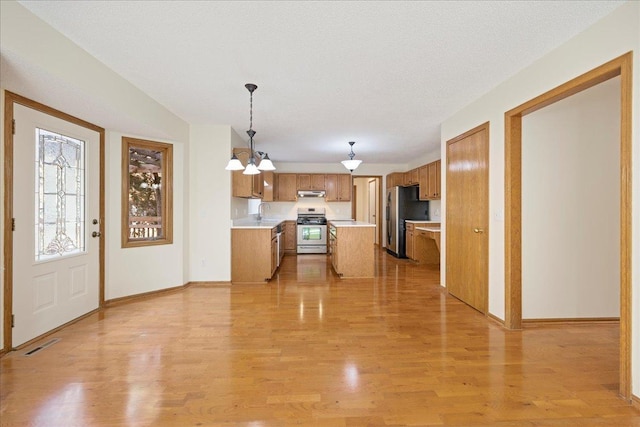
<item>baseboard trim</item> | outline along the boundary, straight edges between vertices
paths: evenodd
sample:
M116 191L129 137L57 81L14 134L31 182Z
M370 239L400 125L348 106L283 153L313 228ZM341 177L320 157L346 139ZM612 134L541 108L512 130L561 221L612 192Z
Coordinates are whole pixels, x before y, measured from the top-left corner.
M41 340L56 333L65 328L98 312L102 309L97 308L74 319L47 332L24 343L16 347L12 348L8 350L4 349L2 353L0 353L0 357L5 355L12 351L16 351L21 350L28 347Z
M231 285L231 281L191 281L186 284L185 287L217 287L221 286L224 287L229 286Z
M487 313L487 318L499 324L500 326L504 327L505 325L505 323L503 319L501 319L493 314L491 313Z
M126 304L131 302L136 301L147 299L163 294L168 293L173 293L178 292L185 289L189 284L188 282L187 284L181 285L174 287L161 289L143 293L137 294L106 300L104 306L107 307L112 307L118 305Z
M639 410L640 410L640 397L637 396L632 394L631 397L631 402L632 406Z
M620 317L603 317L601 318L555 318L533 319L523 319L521 324L528 326L542 326L549 325L572 324L587 324L620 323Z

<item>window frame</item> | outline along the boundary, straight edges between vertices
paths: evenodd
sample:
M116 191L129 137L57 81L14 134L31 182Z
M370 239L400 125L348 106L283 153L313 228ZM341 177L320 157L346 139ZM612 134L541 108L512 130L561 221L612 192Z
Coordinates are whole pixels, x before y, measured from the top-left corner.
M122 136L122 169L121 206L121 240L122 248L153 246L171 244L173 243L173 144ZM162 152L161 169L161 197L163 201L161 211L163 237L158 238L130 239L129 216L130 206L129 197L130 175L129 171L130 159L129 155L131 148L138 148Z

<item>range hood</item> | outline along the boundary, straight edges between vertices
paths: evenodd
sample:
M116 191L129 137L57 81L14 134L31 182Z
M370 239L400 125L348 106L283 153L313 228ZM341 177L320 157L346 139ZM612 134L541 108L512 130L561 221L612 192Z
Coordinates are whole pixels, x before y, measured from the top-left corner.
M326 194L324 190L298 190L297 194L298 198L323 198L327 195Z

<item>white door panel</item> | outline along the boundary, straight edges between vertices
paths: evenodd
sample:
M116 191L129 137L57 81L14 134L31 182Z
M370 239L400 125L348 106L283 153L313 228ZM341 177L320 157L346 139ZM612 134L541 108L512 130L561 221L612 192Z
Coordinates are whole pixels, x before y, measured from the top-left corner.
M12 331L12 343L14 347L24 343L97 308L99 304L99 238L92 238L92 231L99 231L99 133L20 105L14 104L16 131L14 137L13 211L16 229L13 233L13 303L14 327ZM44 164L38 163L37 153L41 149L45 160ZM41 138L38 137L38 128L43 130Z

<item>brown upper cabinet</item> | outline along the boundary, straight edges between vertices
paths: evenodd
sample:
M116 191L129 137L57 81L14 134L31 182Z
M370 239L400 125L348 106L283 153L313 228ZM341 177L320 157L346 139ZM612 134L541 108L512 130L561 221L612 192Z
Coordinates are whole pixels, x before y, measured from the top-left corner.
M253 198L262 198L264 189L262 174L254 175L244 175L242 170L232 172L232 194L234 197ZM234 148L233 151L243 165L247 164L250 154L250 148Z
M297 174L293 173L283 173L277 175L276 196L275 201L297 201L297 186L298 182L297 178Z
M273 171L264 171L261 173L263 180L263 196L262 198L263 202L271 202L275 200L276 193L275 192L275 175Z
M404 181L404 186L410 186L419 185L419 168L416 168L412 170L404 173L403 175Z
M341 201L342 202L351 201L352 179L351 174L333 174L329 175L325 175L325 179L326 201L329 202Z
M386 183L387 188L391 188L395 186L419 186L419 196L420 200L435 200L440 199L441 177L441 159L403 173L399 172L387 174Z
M325 190L325 174L298 174L297 177L298 181L297 190Z
M441 162L442 161L438 160L427 165L429 178L428 187L429 199L440 199L441 182Z
M391 188L397 186L404 186L404 173L395 172L394 173L388 174L387 177L386 182L387 188Z
M419 168L419 200L429 200L429 165L424 165Z

